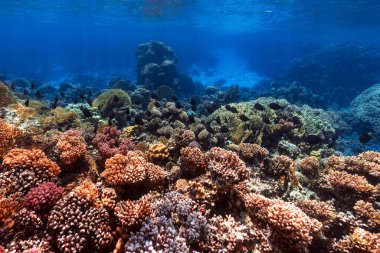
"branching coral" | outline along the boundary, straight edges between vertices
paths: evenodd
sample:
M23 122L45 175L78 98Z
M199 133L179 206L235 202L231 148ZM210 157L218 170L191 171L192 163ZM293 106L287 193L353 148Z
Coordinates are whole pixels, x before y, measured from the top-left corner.
M145 220L147 218L151 215L152 211L152 200L149 195L143 197L138 200L132 200L122 201L118 203L115 208L115 213L118 219L119 224L124 230L128 230L137 226L141 225Z
M367 196L371 195L374 191L375 187L368 183L368 181L362 176L357 175L353 174L350 174L344 171L334 171L328 175L328 180L332 187L337 190L340 191L349 191L349 192Z
M105 209L93 206L91 203L71 192L70 194L63 199L57 202L50 214L48 218L48 228L52 233L54 242L60 251L69 253L80 252L92 252L107 249L111 244L113 240L109 223L110 218L108 213Z
M28 210L26 208L22 208L13 218L15 222L14 225L14 229L20 233L23 237L27 237L37 233L42 229L43 225L43 223L41 219L34 211Z
M307 176L314 176L318 175L320 167L320 162L317 157L312 156L310 156L303 159L298 163L298 167L302 173L306 175Z
M135 149L135 146L133 142L126 138L120 138L120 131L115 127L104 127L99 131L93 140L93 144L98 151L102 159L108 159L116 154L120 154L125 155L130 151Z
M243 180L248 178L250 174L250 170L246 167L245 163L241 160L236 153L218 147L214 147L209 151L206 154L208 166L207 169L213 174L214 178L218 181L230 183L235 183Z
M24 205L30 209L35 211L38 212L45 211L49 211L54 205L62 196L63 192L63 188L58 186L55 184L51 182L46 182L48 183L43 183L33 188L26 194L25 199L25 203Z
M185 173L187 173L193 176L199 175L200 173L204 172L207 167L207 162L205 154L198 148L196 147L185 147L187 148L182 148L180 151L181 155L180 158L181 170Z
M323 223L323 224L326 228L332 224L338 217L338 216L337 212L333 206L325 202L321 201L301 199L297 201L297 206L310 217L316 219L321 222Z
M19 210L22 205L21 196L21 194L17 193L9 195L11 196L5 197L5 193L3 188L1 191L0 189L0 221L6 218L7 218L17 212L17 210Z
M374 227L379 227L380 225L380 211L378 211L374 208L373 204L368 202L364 202L363 200L360 200L356 202L354 207L353 208L358 215L365 220L367 220L369 225L371 225Z
M106 161L105 166L105 171L101 175L107 184L112 185L127 185L131 187L134 186L144 186L149 188L161 184L166 176L166 173L158 166L150 163L146 161L145 157L138 153L131 151L133 152L128 152L127 156L117 154Z
M24 194L28 192L30 188L34 187L42 183L56 180L59 173L60 173L60 169L57 164L48 158L43 151L36 149L13 149L3 157L2 169L2 173L0 173L0 186L4 189L8 189L12 192L18 191Z
M75 164L80 158L84 158L86 154L86 144L84 138L82 137L80 132L76 130L69 130L61 134L61 135L56 146L60 159L60 160L63 164L67 166Z
M256 194L251 193L243 195L244 204L250 216L266 224L271 228L275 242L282 246L283 249L291 249L298 252L303 252L311 242L314 236L318 235L323 225L318 221L309 217L300 209L290 203L279 200L272 200Z
M0 98L1 96L0 103L0 107L4 107L9 105L15 102L15 99L12 92L10 88L2 82L0 80Z
M376 253L380 252L380 233L371 233L365 230L360 228L356 228L351 234L346 236L335 244L335 248L336 252L345 253L353 252L358 253Z
M268 150L256 144L246 143L240 143L238 147L238 152L239 154L245 161L250 163L257 164L261 163L265 157L269 154Z
M22 131L18 129L14 126L10 124L3 120L0 120L0 158L7 152L14 147L15 143L18 138L22 136Z
M50 115L42 118L41 121L42 127L45 129L56 129L61 127L65 127L69 125L73 127L79 126L79 117L77 113L70 111L67 110L61 107L57 107L57 108L51 111Z

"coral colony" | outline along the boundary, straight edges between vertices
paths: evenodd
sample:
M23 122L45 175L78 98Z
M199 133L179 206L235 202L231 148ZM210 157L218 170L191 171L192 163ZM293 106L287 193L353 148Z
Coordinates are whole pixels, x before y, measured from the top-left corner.
M12 83L0 83L0 252L44 253L49 252L77 253L84 252L219 252L230 253L253 252L297 252L380 253L380 153L368 151L352 156L343 156L336 147L337 134L347 127L335 113L309 107L320 103L320 98L301 94L312 94L310 90L296 83L273 88L271 96L242 101L245 91L236 86L227 89L211 86L202 89L186 75L177 72L175 52L161 42L148 42L137 48L137 83L119 78L112 79L107 90L94 93L74 83L65 83L53 94L42 92L43 96L54 98L49 101L39 96L26 96L17 90L19 84L35 89L29 80L20 79L12 81L17 89L12 89ZM378 84L357 97L352 104L356 116L364 122L372 122L376 135L380 131L377 122L370 119L375 111L369 110L372 94L379 94ZM296 75L297 69L294 65L288 75Z

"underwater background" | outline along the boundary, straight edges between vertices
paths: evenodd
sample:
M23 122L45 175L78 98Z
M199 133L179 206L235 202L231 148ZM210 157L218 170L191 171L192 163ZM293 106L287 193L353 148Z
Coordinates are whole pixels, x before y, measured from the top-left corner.
M380 2L372 0L264 0L210 0L26 0L14 1L0 0L0 253L159 252L207 252L230 253L246 252L307 253L380 253Z

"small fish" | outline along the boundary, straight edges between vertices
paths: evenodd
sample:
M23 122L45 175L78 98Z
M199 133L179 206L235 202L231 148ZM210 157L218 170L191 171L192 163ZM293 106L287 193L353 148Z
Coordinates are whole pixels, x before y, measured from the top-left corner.
M26 96L29 94L27 90L25 88L23 91L23 95Z
M94 132L96 135L98 128L98 124L95 124L94 129L93 133Z
M235 107L231 106L228 104L226 106L225 104L225 109L233 113L238 113L238 111Z
M246 115L242 114L238 116L240 117L239 118L243 121L245 122L250 120Z
M273 102L269 104L268 107L274 110L279 110L284 108L284 107L275 102Z
M11 90L14 91L15 91L16 86L14 82L12 82L10 86Z
M73 101L74 104L77 104L79 102L79 98L77 97L75 97Z
M113 101L114 103L118 103L120 100L120 98L116 95L113 96Z
M220 131L223 133L227 133L229 130L226 126L222 125L224 126L221 126Z
M265 110L264 106L259 103L256 103L254 106L254 108L260 111L261 111Z
M35 94L36 98L38 99L42 99L43 97L43 96L39 90L37 90Z
M129 123L132 119L132 116L128 114L126 118Z
M153 115L152 114L150 111L146 111L145 114L148 118L149 117Z
M178 101L178 99L176 95L173 95L172 98L173 101Z
M82 100L86 99L85 98L84 94L81 92L79 94L79 98Z
M135 98L133 102L134 104L139 105L141 104L141 99L139 98Z
M205 124L205 127L208 132L213 133L214 131L210 125L209 124Z
M33 80L30 84L31 89L34 90L36 87L36 85L34 81Z
M222 123L221 120L220 116L217 116L216 120L217 124L221 125L220 124Z
M161 104L160 106L160 103L157 101L154 102L155 107L160 108Z
M182 109L182 106L180 102L178 100L177 102L176 100L175 105L177 109Z
M81 107L81 110L83 114L85 117L86 118L91 118L92 116L92 112L91 114L90 110L85 107Z
M319 136L312 134L310 136L309 134L306 138L306 141L311 145L315 145L321 143L322 140Z
M194 106L197 104L196 99L194 97L190 99L190 104Z
M93 100L91 97L88 97L86 100L87 103L91 106L92 106Z
M88 94L91 98L93 95L92 90L89 89L88 92Z
M26 100L24 103L25 106L28 107L30 102L29 98L27 99Z
M372 140L373 136L372 133L366 133L362 134L359 138L359 141L364 144L370 142L368 141Z
M112 119L116 117L116 115L114 111L110 111L108 115L108 117Z
M152 92L151 93L150 95L152 99L157 99L157 97L158 97L156 93Z
M144 123L141 117L137 116L135 118L135 124L138 125L143 125Z
M189 115L189 122L190 124L195 123L195 119L193 115Z
M51 109L45 106L43 106L39 108L41 109L39 110L46 111L50 110Z
M63 99L65 96L64 92L62 91L61 90L60 95Z
M56 108L58 104L58 100L59 100L57 96L56 95L55 99L51 105L51 109L55 109Z
M294 116L292 119L292 122L296 125L300 125L301 124L301 120L298 116Z

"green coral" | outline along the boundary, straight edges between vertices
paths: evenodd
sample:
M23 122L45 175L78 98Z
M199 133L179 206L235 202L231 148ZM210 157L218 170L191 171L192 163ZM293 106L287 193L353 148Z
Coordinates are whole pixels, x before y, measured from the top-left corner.
M100 112L103 117L107 117L111 111L115 109L116 110L123 107L132 105L131 104L131 100L127 92L124 91L120 89L111 89L104 92L96 98L93 102L93 106L98 108ZM114 99L116 95L117 99Z

